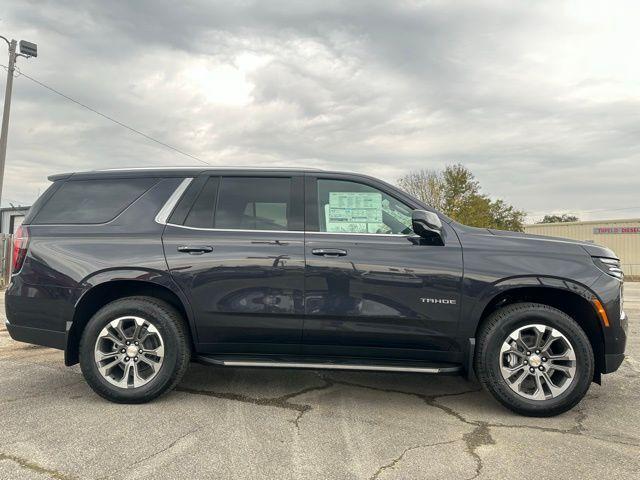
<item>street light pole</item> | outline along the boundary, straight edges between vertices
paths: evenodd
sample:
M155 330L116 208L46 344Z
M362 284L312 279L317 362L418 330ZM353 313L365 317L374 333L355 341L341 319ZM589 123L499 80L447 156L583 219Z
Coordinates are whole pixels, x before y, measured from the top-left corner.
M9 47L9 59L7 73L7 77L4 101L4 105L2 121L2 126L0 132L0 201L1 203L2 195L6 155L8 136L9 118L13 83L13 76L15 68L16 54L16 49L17 43L15 39L10 41L3 37L0 37L6 41Z
M14 73L17 57L29 58L37 56L37 45L22 39L19 44L20 52L17 52L17 41L13 39L10 41L5 37L0 35L0 39L4 40L7 44L9 48L9 59L7 71L7 77L1 130L0 131L0 203L2 198L4 174L8 136L9 117Z

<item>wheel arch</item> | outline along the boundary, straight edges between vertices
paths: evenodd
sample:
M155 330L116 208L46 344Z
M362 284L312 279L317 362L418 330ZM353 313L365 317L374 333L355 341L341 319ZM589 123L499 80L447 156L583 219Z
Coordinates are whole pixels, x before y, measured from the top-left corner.
M178 289L172 285L172 281L162 275L153 279L149 278L149 272L145 272L145 279L134 279L129 275L124 278L111 271L107 278L104 273L94 279L91 287L84 291L76 303L73 318L66 336L65 365L70 366L79 362L79 342L85 327L92 316L101 308L108 303L121 298L133 296L147 296L163 300L175 308L183 317L189 326L192 349L196 340L192 310L186 299ZM160 279L165 282L157 281Z
M477 308L478 313L473 317L478 319L473 336L475 340L486 319L494 312L508 305L524 302L534 302L554 307L570 316L585 331L593 349L595 361L594 381L600 383L600 377L604 367L604 335L602 322L599 314L592 300L598 297L585 286L572 281L535 277L532 283L531 278L515 280L511 279L494 285L495 287L484 299Z

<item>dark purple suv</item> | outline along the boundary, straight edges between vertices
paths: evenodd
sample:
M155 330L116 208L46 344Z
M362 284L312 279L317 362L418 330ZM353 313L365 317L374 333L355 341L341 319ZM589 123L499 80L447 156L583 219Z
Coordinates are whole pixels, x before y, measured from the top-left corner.
M622 304L623 275L614 252L594 244L463 226L389 184L367 176L318 170L214 168L162 168L100 171L52 176L52 184L34 205L15 238L13 279L6 295L7 327L13 339L63 349L67 366L80 362L86 380L97 393L112 401L137 403L151 400L176 385L192 359L219 366L332 369L443 374L460 373L475 378L504 405L524 415L554 415L573 407L585 394L591 382L618 368L624 357L627 323Z

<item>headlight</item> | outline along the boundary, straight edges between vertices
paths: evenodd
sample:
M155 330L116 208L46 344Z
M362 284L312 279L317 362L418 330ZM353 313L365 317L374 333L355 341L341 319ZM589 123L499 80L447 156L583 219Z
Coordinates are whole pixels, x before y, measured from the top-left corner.
M604 272L612 276L621 280L625 277L622 269L620 267L620 263L619 259L614 258L598 257L592 257L595 264Z

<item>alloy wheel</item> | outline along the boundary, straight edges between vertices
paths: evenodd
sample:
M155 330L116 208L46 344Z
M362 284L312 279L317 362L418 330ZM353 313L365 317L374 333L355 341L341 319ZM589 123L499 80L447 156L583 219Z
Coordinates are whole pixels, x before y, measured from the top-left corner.
M511 390L524 398L541 401L557 397L567 390L574 381L576 376L576 358L574 348L566 336L556 329L542 324L531 324L514 330L503 342L500 352L500 368L502 376Z
M156 377L163 363L164 357L164 341L158 329L149 321L137 316L124 316L113 320L102 329L97 338L94 349L94 357L97 368L101 375L110 383L118 387L128 389L141 387Z

